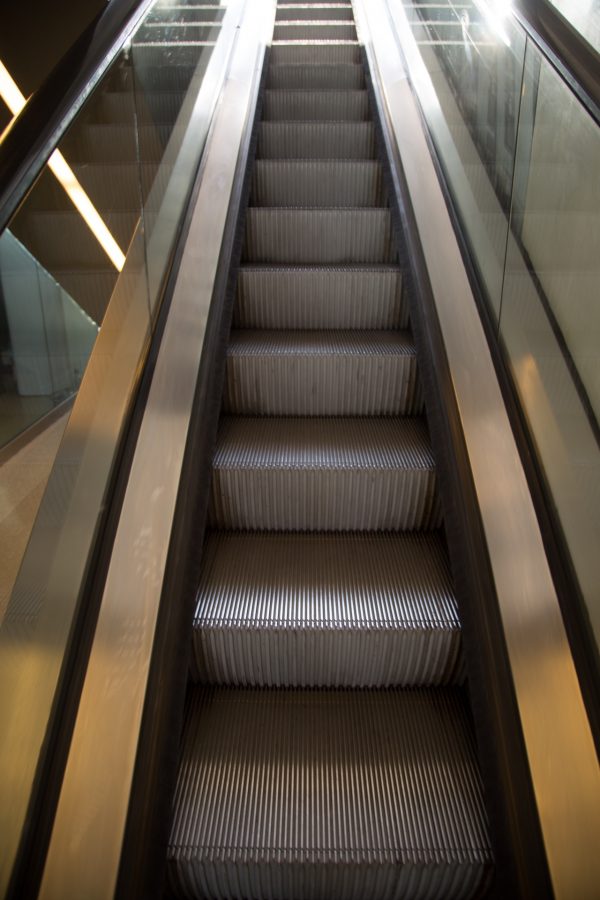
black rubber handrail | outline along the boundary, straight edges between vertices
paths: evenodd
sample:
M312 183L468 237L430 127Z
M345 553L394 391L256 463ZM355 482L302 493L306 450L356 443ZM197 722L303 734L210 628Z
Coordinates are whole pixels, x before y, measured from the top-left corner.
M0 142L0 234L4 229L37 178L71 122L151 4L154 0L111 0L95 18L61 59L38 89L28 100L22 111L12 122Z
M567 20L549 0L518 0L514 11L517 19L529 36L580 100L598 125L600 125L600 55L578 30Z

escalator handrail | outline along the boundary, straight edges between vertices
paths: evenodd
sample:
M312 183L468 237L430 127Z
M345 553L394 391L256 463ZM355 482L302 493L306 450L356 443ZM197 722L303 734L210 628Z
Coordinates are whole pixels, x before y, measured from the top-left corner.
M528 35L583 104L596 123L600 126L600 55L578 30L573 26L568 21L549 0L518 0L512 13Z
M111 0L94 19L59 61L41 85L28 99L22 111L13 120L0 140L0 235L18 207L36 180L70 124L93 89L107 70L154 0Z

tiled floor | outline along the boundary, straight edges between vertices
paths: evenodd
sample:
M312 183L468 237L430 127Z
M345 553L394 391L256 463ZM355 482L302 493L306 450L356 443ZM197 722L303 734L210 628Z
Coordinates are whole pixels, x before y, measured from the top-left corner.
M68 418L66 413L0 467L0 622L3 617L49 474Z

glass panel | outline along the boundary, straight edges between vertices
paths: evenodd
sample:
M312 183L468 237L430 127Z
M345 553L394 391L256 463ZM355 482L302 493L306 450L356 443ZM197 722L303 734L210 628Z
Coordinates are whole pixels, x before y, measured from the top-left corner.
M572 26L593 46L596 51L600 52L600 0L549 0Z
M528 43L515 179L515 190L499 331L505 349L587 605L596 640L600 642L600 463L598 418L600 406L600 130L561 79L532 43Z
M420 3L415 0L405 7L417 45L432 82L435 93L435 102L422 102L428 125L469 242L494 318L498 317L508 226L520 89L525 48L525 36L511 19L507 4L498 0L471 0L455 4L448 0L435 3Z

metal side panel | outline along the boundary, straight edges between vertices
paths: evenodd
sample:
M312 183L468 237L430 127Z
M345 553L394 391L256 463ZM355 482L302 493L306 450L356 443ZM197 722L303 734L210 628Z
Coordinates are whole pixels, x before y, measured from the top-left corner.
M368 96L366 90L266 90L263 109L263 121L284 121L366 121L369 117Z
M257 157L279 159L287 158L346 159L374 159L376 155L375 135L372 122L262 122L259 128Z
M418 411L416 405L421 395L417 388L417 367L416 352L410 335L401 331L269 331L232 331L228 350L226 379L223 403L225 412L238 415L313 416L370 416L407 415Z
M273 41L349 40L353 41L357 39L356 29L353 22L333 21L278 21L274 28Z
M408 327L408 306L402 292L402 272L395 266L318 267L283 267L245 266L239 270L233 322L235 327L248 328L291 329L295 328L314 329L338 328L349 329L391 329Z
M474 897L488 878L491 859L481 785L463 696L454 689L387 691L273 691L195 688L190 692L169 852L169 880L179 896L208 900L213 897L314 900L463 900Z
M266 262L283 264L392 263L395 256L392 241L391 215L389 209L287 209L250 207L247 211L244 260L257 263Z
M419 418L262 418L222 417L213 462L210 518L211 526L228 529L273 530L405 530L439 527L440 511L436 488L435 467L424 422Z
M266 686L316 686L375 687L448 683L456 675L460 644L460 627L446 554L439 534L322 535L226 533L217 531L210 536L203 551L204 565L194 623L195 675L199 680L222 684Z
M303 64L307 65L329 63L336 63L359 64L361 60L360 46L356 40L350 41L329 41L321 39L310 42L274 42L271 48L270 65L287 64Z
M375 160L259 160L255 162L252 180L251 204L256 206L313 207L383 207L386 203L386 192L381 164Z
M310 66L302 65L271 65L268 71L266 87L270 89L293 89L312 90L330 89L359 90L365 88L364 70L360 64L346 64L324 63Z
M331 21L335 20L354 22L353 11L351 4L339 3L290 3L288 4L279 4L276 15L276 21L324 20Z

